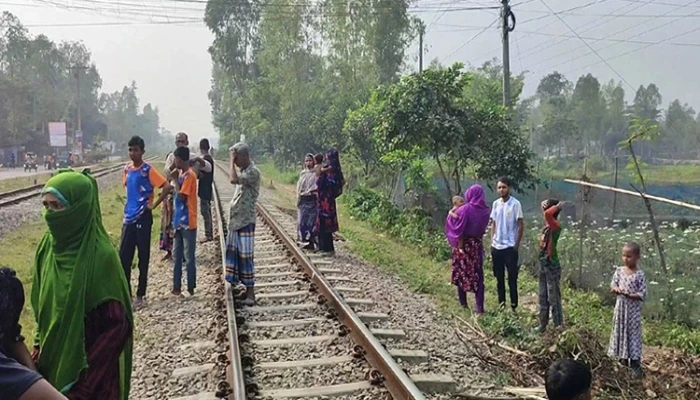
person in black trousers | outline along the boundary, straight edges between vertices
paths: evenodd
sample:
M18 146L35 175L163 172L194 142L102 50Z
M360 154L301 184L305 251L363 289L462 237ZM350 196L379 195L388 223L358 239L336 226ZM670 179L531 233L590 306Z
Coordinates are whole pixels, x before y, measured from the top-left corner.
M501 308L505 308L506 297L505 288L505 274L508 273L508 283L512 310L515 311L518 305L518 289L517 285L519 269L518 258L518 253L524 229L523 214L520 202L510 195L511 184L508 178L504 177L497 182L497 191L500 198L493 202L491 214L491 224L493 273L497 280L497 286L498 298Z
M135 252L138 248L138 256L139 280L136 299L134 301L134 306L139 306L143 301L146 291L148 270L150 258L151 233L153 221L152 210L159 205L171 191L171 187L164 176L142 159L145 152L145 141L138 136L133 136L128 143L131 162L125 166L122 179L126 192L126 199L119 256L131 291L130 281L132 264ZM154 203L154 192L156 188L163 188L159 197Z
M211 203L213 195L213 185L214 163L213 157L210 154L210 144L208 139L205 138L200 140L200 153L202 158L208 162L212 167L210 173L203 169L200 170L198 189L198 196L200 200L200 207L205 229L205 238L203 242L208 242L213 240L213 226L211 208Z

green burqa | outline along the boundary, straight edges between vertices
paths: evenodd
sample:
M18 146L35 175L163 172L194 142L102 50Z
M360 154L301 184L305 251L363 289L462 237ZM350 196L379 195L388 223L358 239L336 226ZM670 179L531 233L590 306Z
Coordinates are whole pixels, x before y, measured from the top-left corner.
M79 378L82 371L88 368L85 346L85 317L87 313L106 301L113 300L119 301L124 307L133 328L133 318L127 282L117 253L102 223L97 183L87 169L81 173L71 170L61 170L45 184L44 193L53 193L66 204L67 208L59 212L45 211L44 215L48 228L37 249L31 301L37 323L37 338L40 352L38 364L39 372L55 387L66 395ZM129 395L133 343L130 337L119 359L120 375L120 399L127 400Z

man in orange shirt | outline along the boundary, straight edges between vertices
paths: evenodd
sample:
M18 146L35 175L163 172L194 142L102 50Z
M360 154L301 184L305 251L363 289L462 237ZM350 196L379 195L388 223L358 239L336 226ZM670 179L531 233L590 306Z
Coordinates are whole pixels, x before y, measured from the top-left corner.
M186 265L188 294L193 295L196 287L196 268L195 261L197 217L197 178L195 173L190 167L190 152L188 147L179 147L174 151L174 155L176 168L171 175L175 184L174 209L172 226L175 231L173 249L174 271L173 276L174 280L172 295L181 296L182 272L183 258Z

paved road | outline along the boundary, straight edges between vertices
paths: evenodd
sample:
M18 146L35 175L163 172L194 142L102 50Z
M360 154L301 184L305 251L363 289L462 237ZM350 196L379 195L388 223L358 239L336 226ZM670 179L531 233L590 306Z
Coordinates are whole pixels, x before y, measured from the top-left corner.
M44 169L40 167L38 172L30 171L32 172L25 172L23 168L8 169L6 168L0 168L0 180L4 180L19 177L27 177L39 174L45 174L51 172Z
M52 172L56 170L48 170L44 169L42 165L37 166L39 167L38 172L30 171L32 172L25 172L22 166L14 169L4 168L0 168L0 181L19 177L29 177L37 175L46 174ZM123 159L120 157L116 157L112 156L114 157L110 157L110 162L121 162ZM99 166L94 165L89 167L93 169Z

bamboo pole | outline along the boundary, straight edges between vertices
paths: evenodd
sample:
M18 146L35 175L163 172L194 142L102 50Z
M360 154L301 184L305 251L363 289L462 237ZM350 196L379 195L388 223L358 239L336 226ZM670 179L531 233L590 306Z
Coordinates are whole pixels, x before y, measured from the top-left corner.
M578 276L578 280L577 284L582 286L583 260L583 249L584 239L586 235L587 214L587 207L588 197L586 187L582 187L582 211L579 230L580 234L579 247L579 257ZM584 159L583 179L588 179L587 174L587 159Z
M616 149L616 153L614 159L615 163L614 176L614 187L617 188L618 184L618 171L619 165L617 151ZM613 203L612 208L611 223L614 223L615 218L616 214L617 198L617 192L613 192Z
M636 192L628 190L587 182L579 180L568 179L564 179L564 182L580 185L587 186L598 189L611 191L636 197L642 198L646 197L647 199L669 204L697 211L700 211L700 206L692 204L657 196L651 195L645 193L642 195Z
M539 196L539 189L540 169L540 162L538 159L536 169L536 174L538 181L535 186L535 196L536 204L539 204L540 201Z

